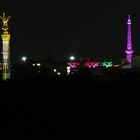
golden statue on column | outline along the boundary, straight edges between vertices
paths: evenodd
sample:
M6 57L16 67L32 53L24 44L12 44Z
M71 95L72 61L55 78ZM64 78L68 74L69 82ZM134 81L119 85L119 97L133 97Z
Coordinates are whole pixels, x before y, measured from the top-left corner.
M8 29L8 22L11 17L10 16L6 17L4 12L2 17L1 15L0 18L3 22L3 25L2 30L7 31Z
M3 56L2 69L2 79L5 80L10 79L10 44L9 46L10 42L10 33L8 31L8 22L10 18L10 16L6 17L4 12L2 17L1 15L0 17L1 21L2 19L3 25L1 29L3 30L3 32L1 36L2 40L2 46L3 44L2 51Z

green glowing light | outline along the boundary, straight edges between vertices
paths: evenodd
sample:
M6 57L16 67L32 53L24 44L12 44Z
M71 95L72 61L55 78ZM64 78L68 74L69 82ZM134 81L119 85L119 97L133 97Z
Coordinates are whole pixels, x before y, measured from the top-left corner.
M102 65L103 66L107 68L112 67L112 65L113 65L111 61L109 62L103 62Z

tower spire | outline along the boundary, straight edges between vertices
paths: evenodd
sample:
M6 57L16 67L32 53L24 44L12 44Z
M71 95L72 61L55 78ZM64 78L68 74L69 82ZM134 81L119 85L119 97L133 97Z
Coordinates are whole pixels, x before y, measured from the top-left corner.
M132 55L134 51L133 52L132 44L131 31L131 20L130 15L128 15L127 28L127 47L125 51L126 55L126 59L128 63L131 63L132 61Z

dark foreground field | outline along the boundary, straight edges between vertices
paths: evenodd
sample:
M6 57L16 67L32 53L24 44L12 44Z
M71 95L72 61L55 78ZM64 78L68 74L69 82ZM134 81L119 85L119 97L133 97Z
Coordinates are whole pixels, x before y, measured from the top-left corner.
M112 140L120 140L135 139L138 134L139 136L139 127L140 123L139 118L140 118L139 111L139 87L140 79L138 73L128 73L124 75L120 74L107 75L101 76L96 76L92 77L87 75L79 76L44 78L39 78L15 79L0 83L0 93L1 97L0 100L1 104L0 115L0 140L8 140L15 139L13 140L50 139L70 139L101 140L107 139Z

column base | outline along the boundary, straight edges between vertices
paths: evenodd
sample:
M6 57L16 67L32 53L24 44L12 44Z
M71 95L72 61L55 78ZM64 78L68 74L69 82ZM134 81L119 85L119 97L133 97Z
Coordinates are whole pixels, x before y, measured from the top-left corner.
M6 81L6 80L10 79L10 73L2 73L2 80Z

